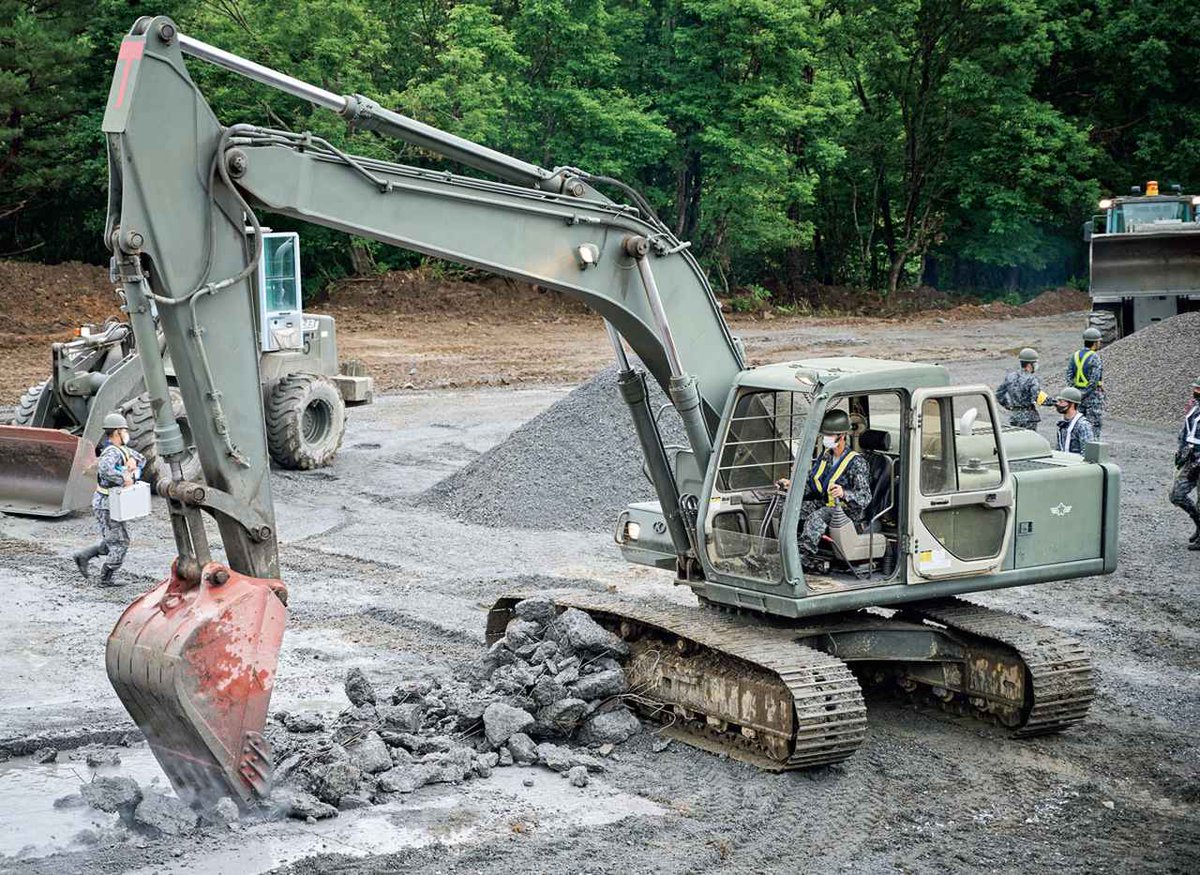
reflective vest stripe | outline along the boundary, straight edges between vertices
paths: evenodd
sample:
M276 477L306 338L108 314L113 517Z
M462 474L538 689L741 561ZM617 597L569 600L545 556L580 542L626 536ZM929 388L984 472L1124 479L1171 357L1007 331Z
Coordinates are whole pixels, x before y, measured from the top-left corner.
M121 451L123 458L123 462L126 467L131 463L133 458L131 453L123 446L116 447ZM106 487L98 485L96 491L104 495L110 494L110 487Z
M850 463L858 454L853 451L849 451L838 464L830 477L822 483L822 477L826 469L827 463L823 457L812 476L812 485L817 494L826 496L828 505L833 506L834 500L828 497L828 489L838 481L845 471Z
M1075 388L1085 389L1090 386L1090 382L1086 376L1084 370L1084 364L1096 353L1092 350L1079 350L1074 355L1075 373L1074 382Z
M1060 432L1062 444L1058 449L1065 452L1071 452L1070 447L1074 429L1078 421L1083 418L1081 414L1077 412L1070 422L1065 432Z
M1197 404L1184 420L1189 424L1186 430L1186 439L1189 444L1200 446L1200 404Z

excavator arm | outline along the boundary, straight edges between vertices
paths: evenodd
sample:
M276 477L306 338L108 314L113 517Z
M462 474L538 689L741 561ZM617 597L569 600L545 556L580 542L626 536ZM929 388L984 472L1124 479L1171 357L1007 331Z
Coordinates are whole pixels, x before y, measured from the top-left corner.
M121 46L103 122L108 148L110 191L105 241L125 294L155 414L155 438L173 473L155 487L168 500L178 555L168 578L129 607L110 636L107 667L114 685L181 795L204 802L229 792L245 802L269 786L270 756L262 735L285 617L286 591L281 583L258 374L253 281L262 246L256 209L274 212L551 288L588 305L607 321L623 371L620 379L681 564L694 556L693 529L646 399L644 379L625 362L622 337L676 404L701 470L724 404L744 361L693 255L631 188L572 168L542 169L382 109L365 97L335 95L182 35L168 18L140 18ZM186 71L185 52L338 112L351 124L392 136L499 178L500 182L351 156L318 137L245 125L223 127ZM185 447L172 412L151 309L155 309L188 416L205 483L184 481L178 461ZM213 558L201 513L214 517L225 553L224 563ZM615 203L597 189L612 185L635 203Z

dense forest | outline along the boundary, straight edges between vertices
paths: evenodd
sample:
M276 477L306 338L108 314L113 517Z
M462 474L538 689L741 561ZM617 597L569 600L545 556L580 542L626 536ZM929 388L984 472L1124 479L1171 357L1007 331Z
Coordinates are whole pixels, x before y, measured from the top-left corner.
M100 122L119 40L140 14L172 14L186 33L340 93L360 92L416 118L548 167L565 164L621 178L641 189L682 238L692 240L718 287L781 300L804 297L822 283L892 290L920 282L948 289L1016 293L1086 275L1080 229L1099 196L1151 177L1192 187L1200 178L1200 5L1193 0L456 0L161 0L0 0L0 258L100 261L106 173ZM313 131L354 152L428 165L430 157L373 134L347 131L338 117L196 62L190 67L221 119ZM310 227L305 232L307 270L320 279L416 263L414 256Z

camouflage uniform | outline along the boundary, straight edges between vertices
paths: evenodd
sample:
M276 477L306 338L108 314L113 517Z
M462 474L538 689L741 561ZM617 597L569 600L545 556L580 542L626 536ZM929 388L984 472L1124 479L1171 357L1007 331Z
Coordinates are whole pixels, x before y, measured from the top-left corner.
M1099 354L1085 348L1079 350L1069 358L1065 369L1066 385L1078 388L1082 394L1082 399L1078 410L1090 421L1097 441L1101 433L1104 404L1104 390L1100 384L1103 378L1103 366ZM1082 370L1083 386L1078 378L1077 370ZM1082 367L1077 369L1077 358L1082 361Z
M1057 450L1082 455L1084 445L1097 439L1092 425L1088 419L1079 411L1073 420L1063 419L1058 422ZM1074 428L1070 427L1074 420Z
M1010 425L1036 431L1040 423L1040 416L1037 409L1039 403L1038 399L1042 392L1038 376L1021 368L1020 370L1008 372L996 392L997 402L1010 411ZM1051 403L1047 400L1042 402L1042 406L1047 406Z
M844 455L834 458L828 453L823 453L814 465L805 485L804 501L801 505L799 547L804 557L815 557L821 537L827 530L834 509L838 502L831 502L827 497L828 488L836 483L844 488L844 495L839 501L850 518L857 523L861 523L872 498L869 464L862 455L854 453L839 478L829 482L844 459ZM822 476L818 481L817 474L823 461L826 466Z
M99 457L97 477L98 488L93 498L92 507L101 540L99 544L84 552L89 556L105 556L103 567L110 577L123 563L129 544L129 536L125 523L112 520L109 511L109 496L107 490L124 485L127 465L135 466L131 472L136 479L145 463L145 458L134 450L109 443L103 449Z
M1200 403L1192 402L1185 416L1184 425L1179 434L1177 451L1175 459L1177 474L1170 493L1170 502L1185 511L1193 520L1200 532L1200 512L1190 494L1200 488L1200 444L1192 441L1200 441Z

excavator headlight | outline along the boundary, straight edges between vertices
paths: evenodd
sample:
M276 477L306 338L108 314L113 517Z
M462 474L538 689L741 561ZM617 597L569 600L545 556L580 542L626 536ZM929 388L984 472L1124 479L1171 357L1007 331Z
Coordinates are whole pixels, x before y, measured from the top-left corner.
M1200 195L1195 195L1197 196L1193 196L1191 202L1194 207L1200 207Z
M1105 198L1100 200L1098 205L1100 209L1107 210L1111 208L1113 204L1113 200L1110 198Z
M640 536L640 523L630 521L626 523L625 530L625 535L627 540L634 541L638 540Z

